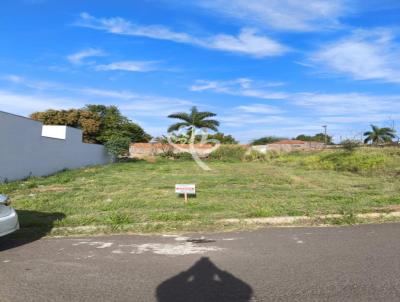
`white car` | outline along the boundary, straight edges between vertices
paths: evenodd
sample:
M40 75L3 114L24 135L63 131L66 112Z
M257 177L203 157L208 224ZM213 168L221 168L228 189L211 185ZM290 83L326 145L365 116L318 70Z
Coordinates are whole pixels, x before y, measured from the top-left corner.
M0 193L0 237L6 235L15 231L19 229L19 224L18 217L15 211L11 206L10 208L10 203L9 198L5 195L1 195Z

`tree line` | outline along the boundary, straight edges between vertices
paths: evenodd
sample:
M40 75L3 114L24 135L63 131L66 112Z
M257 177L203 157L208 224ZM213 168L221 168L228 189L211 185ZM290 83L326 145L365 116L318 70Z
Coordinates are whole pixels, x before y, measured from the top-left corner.
M149 142L152 138L143 128L122 114L116 106L110 106L89 104L82 108L65 110L50 110L32 113L30 117L47 125L64 125L82 129L83 133L83 141L87 143L96 143L105 145L110 152L118 156L126 154L131 143L142 142ZM205 111L199 111L194 105L189 113L181 112L170 114L168 118L180 120L168 127L168 133L176 134L173 137L175 143L197 143L201 142L202 136L195 133L197 129L206 129L215 132L207 135L207 139L217 140L222 144L236 144L240 143L232 136L217 131L220 124L218 120L214 119L216 113ZM396 131L391 128L380 128L371 124L371 130L364 133L365 138L364 143L379 144L384 144L391 143L396 137ZM321 133L313 135L301 134L293 139L304 141L325 142L329 144L333 144L332 136ZM289 138L273 136L267 136L252 140L251 145L263 145L277 142ZM154 141L163 142L167 142L167 136L154 138ZM184 129L184 133L178 134L175 133ZM345 144L354 143L346 139Z
M115 155L120 155L125 153L129 149L129 145L133 142L149 142L152 137L144 131L142 127L123 116L116 106L94 105L86 105L85 107L77 109L61 110L49 110L41 112L34 112L29 116L33 119L39 121L47 125L64 125L82 129L83 133L83 141L86 143L95 143L105 145L110 152Z

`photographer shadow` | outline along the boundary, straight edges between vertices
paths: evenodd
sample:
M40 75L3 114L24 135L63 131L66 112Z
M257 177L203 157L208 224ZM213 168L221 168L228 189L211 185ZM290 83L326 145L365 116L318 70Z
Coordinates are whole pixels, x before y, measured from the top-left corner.
M208 257L203 257L187 270L165 281L158 286L156 292L157 301L161 302L196 301L201 301L242 302L251 301L253 294L252 288L247 284L234 276L228 272L220 270Z

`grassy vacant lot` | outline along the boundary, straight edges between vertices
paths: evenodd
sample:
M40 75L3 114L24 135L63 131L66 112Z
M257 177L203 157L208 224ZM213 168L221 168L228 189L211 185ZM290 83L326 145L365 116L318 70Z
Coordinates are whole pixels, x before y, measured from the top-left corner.
M207 163L212 167L213 171L203 171L193 161L160 159L153 163L142 161L122 163L63 172L46 178L33 178L23 181L0 185L0 192L8 194L12 197L14 206L19 211L22 226L28 228L41 228L90 226L81 229L86 233L91 232L91 226L101 226L103 232L118 232L123 231L146 232L206 230L225 228L220 219L280 216L287 215L307 215L311 216L334 213L352 214L380 210L387 210L400 204L400 149L366 149L350 153L342 151L327 151L315 153L296 153L259 158L255 161L220 160ZM196 183L198 194L196 198L191 198L187 206L174 192L175 183ZM58 228L57 233L77 233L77 230Z

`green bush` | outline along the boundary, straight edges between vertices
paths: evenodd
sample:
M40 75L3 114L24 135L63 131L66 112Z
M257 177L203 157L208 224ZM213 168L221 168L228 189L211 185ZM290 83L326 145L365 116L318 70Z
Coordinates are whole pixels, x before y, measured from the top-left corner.
M258 151L254 150L249 151L251 152L246 153L244 157L244 161L250 161L248 162L257 161L268 161L269 159L268 155L266 153L262 153Z
M257 139L256 139L251 142L251 145L264 145L288 139L288 138L272 136L268 136L264 137L261 138Z
M172 149L169 149L163 152L164 153L159 154L159 156L164 158L178 160L189 160L193 159L192 154L188 152L175 153Z
M107 150L113 155L118 158L119 157L125 156L127 155L129 151L129 147L131 142L130 138L126 137L123 137L115 136L111 138L104 144Z
M342 171L359 172L372 170L377 169L383 167L387 159L383 154L377 154L362 152L347 153L340 152L336 152L332 154L321 158L323 162L329 162L333 164L335 170Z
M304 152L285 154L279 160L282 162L296 164L309 169L320 169L355 172L364 172L382 170L389 166L391 162L396 161L390 153L383 150L362 149L358 149L353 152L341 151L329 151L314 153L308 153Z
M211 160L228 161L240 161L244 159L246 153L248 148L246 146L236 145L221 145L220 147L211 153L209 157Z
M352 152L357 148L360 146L360 142L356 140L348 139L344 140L341 143L342 148L346 150L347 151Z
M176 154L176 159L183 160L192 160L193 158L191 153L187 152L181 152L183 153Z

